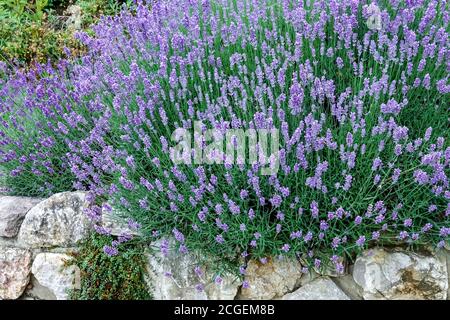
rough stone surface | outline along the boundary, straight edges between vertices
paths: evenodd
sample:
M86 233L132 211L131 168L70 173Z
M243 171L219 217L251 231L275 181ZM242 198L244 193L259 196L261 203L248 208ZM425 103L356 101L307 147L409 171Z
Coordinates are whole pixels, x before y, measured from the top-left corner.
M25 298L35 300L56 300L57 298L53 292L48 288L41 285L33 275L32 274L30 281L30 283L25 292L23 296L23 298Z
M389 252L383 249L373 249L365 252L356 260L353 272L353 277L356 283L362 287L364 299L387 299L391 300L402 299L427 299L439 300L446 299L448 286L448 274L445 260L442 256L430 255L420 255L415 253L397 250L397 251Z
M293 290L298 286L300 279L302 275L301 270L301 265L299 261L291 259L278 259L270 259L264 264L258 261L250 260L247 266L245 280L247 280L249 284L249 288L242 288L239 299L270 299L280 297Z
M284 300L351 300L330 278L326 277L321 277L312 281L301 287L295 291L286 295L281 298Z
M149 283L153 290L153 297L157 300L205 300L209 299L214 300L221 300L232 299L236 296L240 283L238 279L232 276L224 276L220 284L215 284L215 274L206 268L200 266L202 273L200 276L195 272L199 259L193 253L182 254L173 249L169 249L167 254L163 255L159 249L163 241L159 241L153 244L155 251L148 255L148 265ZM204 290L199 290L199 284Z
M21 224L27 212L33 207L41 201L41 199L22 197L4 196L0 196L0 237L15 237L19 230Z
M34 248L45 247L67 247L74 246L80 240L87 235L89 228L89 222L87 217L83 211L86 205L84 192L63 192L55 195L41 202L30 210L27 214L23 222L19 232L18 239L21 244Z
M450 251L448 250L446 250L441 253L445 256L445 258L447 263L448 281L447 298L447 300L450 300Z
M82 9L80 6L76 5L70 5L66 10L66 14L70 15L66 21L66 25L69 30L80 30L82 25Z
M0 299L16 299L20 297L26 288L29 281L30 275L32 255L29 250L14 248L0 247Z
M114 209L111 211L102 210L102 226L109 231L110 234L116 236L120 236L124 234L131 235L139 236L140 234L138 230L130 228L127 223L127 222L120 218L115 213Z
M338 277L335 277L332 279L339 288L348 296L353 300L362 300L362 290L360 286L355 282L351 274L345 274L347 275L342 275Z
M79 270L75 265L67 266L66 263L71 259L70 255L54 253L41 253L36 256L32 266L33 282L36 287L33 294L36 298L43 299L49 299L49 297L54 297L58 300L66 300L69 298L68 291L71 289L78 289L80 284L80 277Z
M299 280L296 286L297 287L301 287L321 276L321 275L312 270L309 270L309 272L303 274Z

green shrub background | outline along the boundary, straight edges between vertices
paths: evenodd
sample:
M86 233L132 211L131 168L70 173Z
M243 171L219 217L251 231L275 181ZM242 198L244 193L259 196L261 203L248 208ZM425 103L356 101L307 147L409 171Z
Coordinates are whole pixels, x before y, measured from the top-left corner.
M77 5L81 7L82 17L82 28L86 30L103 15L113 15L119 12L123 5L129 5L132 1L124 0L4 0L0 0L0 60L23 67L27 67L34 62L40 62L55 61L64 56L64 48L68 48L73 56L83 53L83 46L73 37L74 31L66 28L65 23L67 16L65 11L69 5Z

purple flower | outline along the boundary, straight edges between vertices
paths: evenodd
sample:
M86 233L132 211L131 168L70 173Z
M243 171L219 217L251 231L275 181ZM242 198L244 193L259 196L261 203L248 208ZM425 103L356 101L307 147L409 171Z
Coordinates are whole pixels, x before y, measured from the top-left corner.
M315 259L314 261L314 265L316 269L319 269L321 265L321 260L319 259Z
M306 235L304 237L304 241L307 242L311 241L313 237L313 233L310 231L308 231Z
M113 246L104 246L103 250L105 254L106 254L111 257L114 256L118 255L118 249Z
M401 170L397 168L395 168L393 172L392 178L392 182L394 183L398 183L397 182L400 176L401 172Z
M327 221L321 220L320 223L320 230L323 230L324 231L328 229L329 227L329 225L325 222Z
M198 292L203 292L204 290L204 285L200 283L198 284L196 284L195 287Z
M183 234L175 228L172 231L173 234L176 240L181 243L184 243L185 239Z
M225 240L224 239L222 235L218 235L215 237L215 241L220 244L223 244Z
M425 141L429 141L431 137L432 131L433 130L430 126L429 129L428 127L425 133L424 138Z
M201 277L203 274L203 272L200 266L196 266L194 269L194 271L198 277Z
M360 247L364 246L366 240L365 236L361 236L357 239L356 244L359 248Z
M398 239L403 240L407 238L408 236L408 232L404 231L401 231L398 236Z
M291 239L300 239L302 235L302 231L294 231L296 232L292 232L290 236Z
M336 60L336 64L338 68L338 69L342 69L344 67L344 63L341 57L337 57Z
M421 233L425 233L427 232L433 228L433 225L430 223L428 223L424 225L421 230L423 232Z
M372 234L372 240L378 240L380 236L380 232L378 231L374 231Z
M241 190L240 195L241 199L243 200L247 198L249 193L248 192L247 190Z
M274 207L279 207L281 204L282 200L281 196L277 195L275 195L270 199L269 200Z
M248 214L249 219L252 220L255 218L255 213L253 209L251 208L250 207Z
M426 184L427 184L429 180L429 176L428 175L425 171L419 169L415 171L414 172L413 176L414 176L416 182L421 185Z
M381 179L381 176L378 174L376 174L374 178L374 184L377 185L378 185Z
M450 235L450 227L442 227L439 232L439 234L440 236L445 238L446 237L449 235Z
M282 227L281 224L277 224L276 227L276 232L277 234L281 232Z
M319 212L318 203L316 201L312 201L310 205L311 213L312 217L314 218L318 218Z
M407 218L409 219L405 219L403 224L404 224L405 227L410 227L412 226L412 222L413 222L411 218Z

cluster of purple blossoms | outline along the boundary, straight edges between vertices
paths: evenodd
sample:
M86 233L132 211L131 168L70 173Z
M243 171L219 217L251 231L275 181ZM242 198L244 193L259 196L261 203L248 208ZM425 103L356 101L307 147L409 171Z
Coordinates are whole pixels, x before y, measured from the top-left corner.
M449 8L444 0L393 1L386 7L379 3L382 27L376 30L367 28L366 0L347 1L243 0L156 0L149 5L139 1L134 9L102 20L93 28L94 36L80 32L77 37L87 46L87 54L77 61L63 60L56 66L42 65L28 73L17 71L0 84L0 164L7 169L10 188L18 193L54 192L70 189L88 190L92 201L90 215L97 224L104 208L97 203L105 200L132 221L131 226L145 230L143 237L173 237L180 252L203 250L223 259L246 255L258 259L281 255L300 256L312 266L320 268L330 261L340 273L343 269L340 259L352 250L360 250L385 238L426 242L442 247L449 238L449 188L450 150L447 124L450 89ZM274 175L260 175L262 165L238 159L209 164L192 161L175 165L170 157L174 144L171 134L177 129L193 130L194 121L202 121L205 130L214 129L224 134L229 130L248 129L280 129L280 151L269 160L279 159L280 168ZM194 134L191 142L206 146L206 138ZM117 242L104 249L110 255L117 254ZM202 157L195 151L185 153L186 160ZM167 252L168 242L160 250Z

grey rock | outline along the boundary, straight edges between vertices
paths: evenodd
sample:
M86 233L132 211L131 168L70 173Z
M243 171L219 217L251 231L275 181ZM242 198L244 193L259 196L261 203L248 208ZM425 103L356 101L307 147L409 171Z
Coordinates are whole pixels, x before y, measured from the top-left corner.
M29 289L26 290L24 296L30 299L37 300L57 300L57 298L53 292L48 288L41 285L37 279L32 275L31 277Z
M117 213L113 207L112 211L102 210L102 226L112 235L116 236L120 236L124 234L136 236L140 236L141 235L139 231L135 229L130 228L125 220Z
M249 288L242 288L239 299L253 299L257 300L264 299L271 299L282 296L298 287L302 275L300 262L298 260L285 258L281 259L276 258L272 259L268 259L267 263L263 264L261 262L254 260L250 260L247 266L245 279L249 284Z
M66 14L70 15L66 21L66 25L67 29L72 30L80 30L82 26L82 8L78 5L70 5L66 10Z
M34 284L38 287L33 291L33 295L37 298L42 299L48 299L54 297L58 300L69 300L69 291L72 289L80 289L80 270L74 265L69 265L66 263L72 259L70 255L55 253L41 253L36 256L32 266L32 272L34 279Z
M5 247L0 247L0 299L17 299L22 295L29 282L31 267L32 255L30 251L24 249Z
M439 300L446 299L448 287L448 273L445 259L439 255L427 255L398 250L392 252L378 248L366 251L360 256L357 259L354 266L353 277L356 283L362 288L364 299L387 299L391 300L422 299Z
M0 196L0 237L6 237L10 238L16 236L19 230L21 224L25 216L30 209L39 203L41 199L23 197L5 196Z
M70 247L74 245L88 234L90 224L88 219L84 212L87 205L84 192L65 192L56 194L34 206L27 214L21 226L18 237L19 243L33 248L54 247Z
M353 300L362 300L362 290L360 286L354 281L352 275L348 274L342 276L336 277L332 279L343 292Z
M240 283L238 279L232 276L222 276L222 281L219 285L214 282L216 274L207 266L200 266L202 275L196 274L195 269L199 264L200 258L193 253L182 254L173 249L168 250L167 255L163 255L159 249L164 239L154 243L153 246L156 250L152 254L148 254L148 277L149 285L152 289L153 298L157 300L217 300L232 299L236 296Z
M326 277L321 277L312 281L301 287L295 291L286 295L282 297L282 300L351 300L330 278Z

